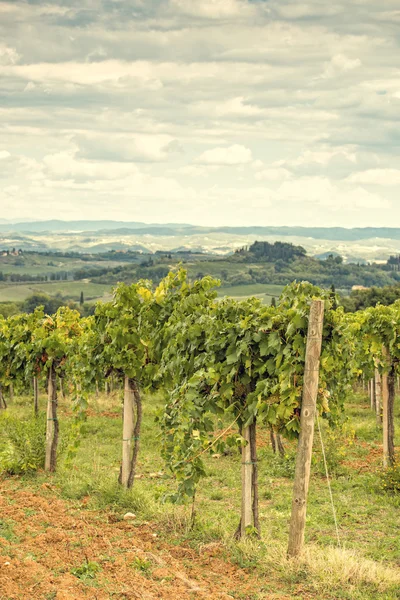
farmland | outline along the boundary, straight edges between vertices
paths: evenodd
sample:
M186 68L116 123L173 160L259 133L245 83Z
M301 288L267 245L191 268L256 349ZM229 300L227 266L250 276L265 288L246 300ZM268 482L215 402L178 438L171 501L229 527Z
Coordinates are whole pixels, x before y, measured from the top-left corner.
M398 512L400 484L396 460L400 414L395 392L399 351L400 305L378 306L345 315L334 294L306 283L294 283L284 289L276 306L266 306L253 298L216 300L215 281L208 276L190 283L186 270L169 273L156 287L150 281L118 286L111 301L98 304L93 316L83 318L79 312L63 305L51 316L41 309L0 319L0 470L10 503L3 506L0 541L8 572L6 597L39 597L55 593L49 582L85 599L95 588L99 599L132 592L129 570L149 581L161 578L183 583L182 597L267 598L279 590L277 598L396 598L400 589ZM218 572L204 572L204 554L231 568L223 590L216 582ZM53 563L48 561L47 542L62 541L68 552ZM52 499L56 494L61 512L74 517L52 527ZM15 568L26 563L38 562L37 574L18 579ZM36 517L36 505L41 505L40 517L32 519L35 528L25 529L22 516ZM33 551L32 538L46 540L45 548ZM115 527L105 527L100 545L96 528L103 522ZM187 550L195 562L176 565ZM152 594L152 584L141 581L143 593ZM129 538L135 540L135 551L126 556ZM308 507L307 518L298 513L297 506ZM87 546L83 561L76 548ZM312 454L314 419L318 427Z
M240 482L239 457L234 454L209 456L206 460L207 474L197 496L195 525L190 525L190 506L177 507L159 502L174 486L161 461L158 433L154 420L162 406L161 398L153 395L145 399L142 447L135 487L123 493L116 482L119 468L120 448L116 443L121 425L121 391L110 396L91 397L88 419L83 429L81 443L71 468L64 453L58 473L26 476L1 481L0 555L4 562L10 563L0 586L0 598L45 598L58 591L61 597L89 598L134 597L135 592L151 598L157 588L164 598L173 598L175 589L183 598L302 599L394 600L399 597L400 583L399 557L400 553L399 498L382 489L380 435L365 395L354 395L348 409L349 419L343 432L331 439L325 427L323 433L327 448L342 548L337 550L334 524L319 442L315 444L307 523L307 553L299 564L286 563L285 552L296 444L287 442L285 458L281 459L272 453L267 431L260 432L259 443L262 541L235 544L232 539L240 501ZM22 396L9 406L10 414L19 420L28 418L32 411L31 398ZM73 423L69 399L61 401L62 436L68 441ZM91 577L77 574L86 560L97 565ZM122 517L129 510L137 515L133 522L125 522ZM39 407L44 411L46 399L42 393ZM22 578L14 579L15 568L21 569ZM400 410L396 409L396 426L400 426Z

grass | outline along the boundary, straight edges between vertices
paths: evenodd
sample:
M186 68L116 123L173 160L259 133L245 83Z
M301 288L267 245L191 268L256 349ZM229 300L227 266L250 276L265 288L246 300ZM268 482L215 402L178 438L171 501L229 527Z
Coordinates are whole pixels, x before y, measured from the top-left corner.
M234 542L232 537L238 523L240 512L240 457L235 454L206 459L207 476L203 480L197 493L195 526L191 528L190 507L164 504L162 498L174 489L175 484L168 476L161 458L157 428L154 418L161 405L160 398L146 397L137 482L132 490L124 491L117 484L121 451L119 441L121 437L120 398L118 394L91 401L91 412L82 434L81 443L72 467L60 461L58 472L51 478L60 497L71 501L84 510L88 508L114 512L119 520L128 511L136 513L138 524L149 521L157 523L157 533L166 544L187 545L200 551L214 545L222 547L225 558L259 576L260 585L249 598L267 598L278 588L285 597L331 600L393 600L400 597L400 494L386 494L382 489L380 459L381 455L381 436L365 397L357 396L347 408L348 421L343 433L332 436L324 426L323 433L332 474L332 488L338 519L341 548L338 548L328 489L323 472L321 449L316 435L307 515L306 548L300 561L287 561L286 551L292 491L295 445L286 442L286 456L282 459L273 455L266 431L259 427L259 450L260 514L263 536L261 541ZM23 476L20 484L40 491L50 477L40 471L35 477ZM23 419L31 411L30 400L17 398L9 411ZM65 403L61 411L61 437L71 419L69 407ZM396 425L399 431L400 416L397 404ZM239 599L234 589L226 592ZM147 566L135 565L136 569L147 570ZM0 451L3 435L0 430Z
M221 297L228 296L240 300L248 297L255 296L259 298L264 302L270 304L272 297L279 298L284 286L269 284L251 284L247 285L239 285L228 287L222 287L218 289L218 296Z
M69 281L32 283L22 284L9 284L11 283L0 284L0 302L21 302L33 294L38 293L45 293L52 297L58 294L79 301L81 290L84 294L85 300L93 300L105 298L111 291L111 286L107 284L101 284L93 283L84 280L75 282Z

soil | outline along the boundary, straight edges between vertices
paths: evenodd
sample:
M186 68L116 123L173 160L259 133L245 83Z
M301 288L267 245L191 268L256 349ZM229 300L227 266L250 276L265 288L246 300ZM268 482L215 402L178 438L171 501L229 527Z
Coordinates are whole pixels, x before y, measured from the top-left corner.
M139 599L192 600L196 598L228 600L233 597L250 598L262 587L255 575L228 562L223 557L223 549L217 544L212 544L197 551L187 547L169 545L158 538L156 524L137 524L110 513L91 511L59 499L50 484L44 484L40 490L32 490L22 486L17 479L0 481L0 600L68 600ZM286 595L267 594L269 599L285 600ZM73 573L83 567L87 574Z

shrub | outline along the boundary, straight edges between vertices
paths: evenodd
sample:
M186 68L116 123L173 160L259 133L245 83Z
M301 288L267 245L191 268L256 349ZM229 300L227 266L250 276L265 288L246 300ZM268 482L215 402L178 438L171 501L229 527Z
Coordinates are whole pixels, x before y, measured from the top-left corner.
M5 412L1 415L0 422L0 426L2 430L3 438L0 442L0 471L12 475L32 472L44 467L45 457L45 437L46 423L44 417L21 420Z
M381 486L383 491L387 492L396 493L400 493L400 463L398 462L392 466L384 470L381 474Z

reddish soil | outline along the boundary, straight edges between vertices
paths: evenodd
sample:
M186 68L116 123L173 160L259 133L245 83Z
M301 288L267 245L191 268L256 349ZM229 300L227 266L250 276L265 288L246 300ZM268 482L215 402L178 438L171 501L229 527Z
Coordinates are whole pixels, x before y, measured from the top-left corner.
M158 538L156 524L136 525L134 521L119 520L115 515L87 510L58 499L50 485L46 483L39 492L22 488L17 480L0 481L0 525L8 527L6 537L0 537L0 600L72 600L132 599L149 600L153 599L182 600L198 598L227 600L240 593L242 599L251 598L261 587L255 576L223 560L223 549L217 543L204 548L200 553L187 547L169 545ZM100 570L92 579L80 580L72 571L91 561L98 563ZM284 594L268 594L265 598L281 600L289 597Z

